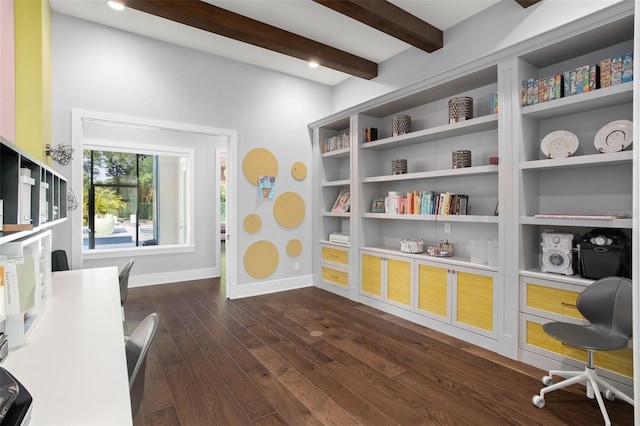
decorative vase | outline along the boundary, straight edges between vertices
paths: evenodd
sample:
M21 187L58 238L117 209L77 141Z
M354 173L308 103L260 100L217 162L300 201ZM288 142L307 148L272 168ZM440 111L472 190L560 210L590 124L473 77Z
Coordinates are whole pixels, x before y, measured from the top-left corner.
M393 117L392 124L392 136L397 136L405 134L411 132L411 117L407 115L397 115Z
M112 234L115 227L115 218L112 214L107 214L103 217L96 216L94 221L95 233L98 236L108 236Z
M405 159L398 159L396 160L392 160L392 173L393 175L400 174L406 174L407 172L407 160Z
M472 164L471 159L471 150L459 150L452 153L452 168L455 169L460 168L471 167Z
M462 121L473 118L473 99L470 97L456 97L449 100L449 124L454 123Z

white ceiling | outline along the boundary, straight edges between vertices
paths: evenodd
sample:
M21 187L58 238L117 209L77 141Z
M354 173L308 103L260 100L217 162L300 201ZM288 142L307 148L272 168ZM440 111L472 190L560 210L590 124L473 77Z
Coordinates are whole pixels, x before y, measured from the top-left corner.
M49 0L53 11L175 44L184 46L329 85L335 85L351 76L325 67L313 69L304 61L220 36L131 9L119 12L110 8L105 0ZM211 4L317 41L378 63L390 58L411 46L405 43L310 0L206 0ZM510 0L389 0L391 2L443 31L476 14L500 1L514 1Z

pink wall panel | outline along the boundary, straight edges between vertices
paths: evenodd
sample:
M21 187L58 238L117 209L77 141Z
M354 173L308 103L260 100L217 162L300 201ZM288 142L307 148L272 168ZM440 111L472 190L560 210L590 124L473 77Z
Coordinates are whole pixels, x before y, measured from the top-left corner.
M0 0L0 135L11 142L15 142L16 137L15 110L16 106L15 101L15 62L14 23L14 5L13 0Z

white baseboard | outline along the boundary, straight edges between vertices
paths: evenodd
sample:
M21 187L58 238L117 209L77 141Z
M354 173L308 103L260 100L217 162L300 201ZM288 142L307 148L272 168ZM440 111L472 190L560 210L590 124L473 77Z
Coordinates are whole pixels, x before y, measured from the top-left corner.
M213 278L220 276L220 268L218 267L210 268L194 269L166 272L154 274L134 275L130 275L129 288L153 285L166 284L170 283Z
M178 282L214 278L220 276L220 269L216 267L192 270L175 271L156 274L135 275L131 275L129 283L129 288L166 284ZM306 275L306 276L240 285L236 287L236 292L228 297L235 299L254 296L295 289L313 286L313 275Z
M233 294L228 294L229 299L235 299L260 295L313 286L313 275L307 275L305 276L297 277L286 279L282 279L270 281L265 281L240 285L236 286L235 290L231 290Z

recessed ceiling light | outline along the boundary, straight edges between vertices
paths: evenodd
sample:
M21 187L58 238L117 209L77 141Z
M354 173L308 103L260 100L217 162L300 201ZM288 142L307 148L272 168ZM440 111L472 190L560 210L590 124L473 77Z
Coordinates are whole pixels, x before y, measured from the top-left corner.
M124 10L125 6L123 4L116 1L109 0L108 2L107 2L109 6L115 10L121 11Z
M319 63L314 61L310 61L309 64L308 64L310 68L317 68L319 67Z

